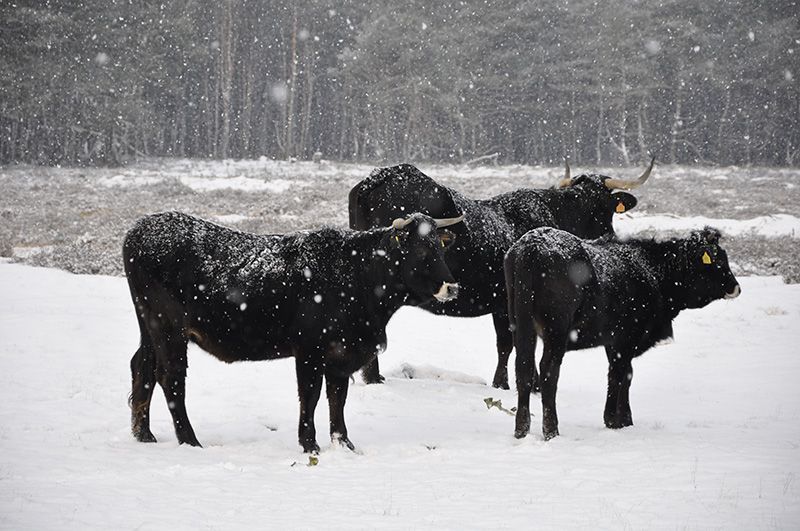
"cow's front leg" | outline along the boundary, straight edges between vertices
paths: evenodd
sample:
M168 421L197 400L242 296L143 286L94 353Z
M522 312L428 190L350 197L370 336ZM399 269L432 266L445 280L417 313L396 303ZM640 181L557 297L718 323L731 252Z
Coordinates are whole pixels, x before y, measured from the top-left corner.
M314 421L314 414L321 392L323 372L320 361L312 357L299 355L295 358L299 400L300 404L300 412L298 432L299 443L303 448L305 453L318 453L320 448L316 441L316 431Z
M349 376L337 373L334 371L330 370L326 372L326 392L329 405L330 433L332 442L337 442L345 446L351 450L355 449L353 443L349 440L344 418L344 408L347 396L349 383Z
M609 347L606 349L609 365L607 399L604 411L604 421L607 428L617 429L633 425L632 416L629 401L629 391L632 379L632 365L630 356Z

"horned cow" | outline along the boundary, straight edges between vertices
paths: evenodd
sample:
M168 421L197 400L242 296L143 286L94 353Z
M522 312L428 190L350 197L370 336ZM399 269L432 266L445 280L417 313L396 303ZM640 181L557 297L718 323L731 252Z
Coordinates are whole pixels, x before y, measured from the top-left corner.
M442 304L424 304L423 308L437 314L468 317L492 314L497 340L497 365L493 380L493 387L508 388L507 362L513 347L513 339L508 327L507 305L503 273L503 258L505 253L518 238L533 228L545 226L561 228L584 238L594 238L613 232L612 220L614 213L622 213L634 208L637 202L635 196L621 190L630 190L643 184L650 176L655 159L641 175L633 180L617 179L595 174L585 174L572 178L568 162L565 167L565 175L553 189L519 189L484 200L471 199L452 189L439 184L412 165L406 164L375 170L371 175L354 186L349 195L350 228L361 230L385 225L397 216L418 211L437 217L451 217L463 212L465 222L452 229L459 237L444 257L454 276L459 280L461 293L458 299ZM366 383L378 383L383 381L376 359L362 370Z
M330 412L330 438L352 449L343 415L350 375L384 349L386 342L385 326L400 305L452 300L457 295L457 286L443 259L443 249L452 239L452 234L441 228L460 222L460 218L436 220L420 213L393 222L391 227L359 232L330 229L281 235L257 235L235 231L182 213L170 212L143 217L127 234L123 246L124 266L140 329L140 346L131 359L132 391L130 396L132 433L139 442L155 442L149 419L150 402L156 382L163 388L179 443L200 446L188 418L185 405L188 340L225 362L295 357L300 409L298 438L305 452L318 452L314 416L324 376Z

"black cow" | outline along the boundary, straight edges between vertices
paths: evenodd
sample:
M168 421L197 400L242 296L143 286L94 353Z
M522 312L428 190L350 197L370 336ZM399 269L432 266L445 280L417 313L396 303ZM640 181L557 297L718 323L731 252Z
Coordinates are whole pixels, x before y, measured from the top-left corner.
M436 229L456 223L461 219L435 220L420 213L394 222L391 227L362 232L327 229L283 235L255 235L232 230L182 213L170 212L142 218L127 234L123 248L124 265L140 328L141 344L131 360L132 390L130 398L132 433L141 442L155 442L149 427L150 400L157 381L165 393L179 443L200 446L185 410L185 380L187 369L187 341L191 341L224 362L295 357L300 406L299 441L305 452L318 452L314 416L324 374L330 411L331 438L351 448L343 415L350 375L386 347L385 324L401 305L454 299L458 288L443 258L443 249L453 234Z
M710 228L693 232L689 238L663 241L636 239L620 241L609 238L586 242L566 232L550 228L539 228L526 234L510 248L505 259L506 284L509 295L509 313L516 346L516 380L518 395L515 436L522 439L530 430L529 402L537 336L543 337L544 349L539 368L543 411L543 432L546 440L559 435L555 400L561 362L565 351L604 345L609 365L607 399L604 412L605 425L611 429L633 425L629 401L629 390L632 378L632 359L642 354L659 341L673 336L672 321L682 309L703 307L716 299L737 297L741 290L729 267L726 253L719 245L720 232Z
M468 317L492 314L497 338L498 363L493 380L493 387L508 388L507 362L514 343L509 329L503 270L503 255L515 241L529 230L542 226L558 227L585 238L595 238L613 231L612 214L628 211L637 204L636 198L625 192L611 192L615 189L632 189L645 182L653 168L654 158L644 173L637 180L621 180L593 174L571 178L568 163L565 178L553 189L519 189L484 200L469 199L456 191L439 184L412 165L406 164L376 170L352 189L349 195L350 228L360 230L385 225L403 213L420 211L435 217L450 217L463 212L466 220L453 230L459 238L444 256L450 269L459 282L461 291L458 299L445 304L423 305L424 309L439 314ZM362 370L365 381L378 384L382 380L376 360Z

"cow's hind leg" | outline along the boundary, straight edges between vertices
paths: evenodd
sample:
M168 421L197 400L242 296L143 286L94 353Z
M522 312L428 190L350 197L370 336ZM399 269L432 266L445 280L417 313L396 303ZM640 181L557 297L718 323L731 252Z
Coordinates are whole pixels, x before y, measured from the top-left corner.
M549 440L559 435L556 405L556 396L561 364L566 350L567 335L566 331L547 327L543 339L544 346L540 369L540 375L542 406L543 414L542 427L545 440Z
M188 365L187 356L187 339L176 321L167 322L166 318L162 316L160 326L150 331L157 357L158 382L162 388L173 422L174 429L179 443L194 446L201 446L196 437L187 415L185 403L186 393L185 383Z
M505 389L509 389L508 374L508 362L513 346L513 337L509 327L509 320L506 312L499 313L497 312L492 314L497 340L497 365L493 380L492 386L496 388Z
M379 365L377 356L361 368L361 372L363 380L366 384L379 384L384 383L385 379L379 372Z
M535 354L537 339L532 320L528 314L516 322L517 328L514 335L516 348L515 369L518 400L515 423L515 438L521 438L526 437L530 430L531 419L530 410L530 396L533 389L533 383L535 372Z
M604 411L604 423L608 428L617 429L633 425L632 416L629 401L629 391L632 379L632 365L630 356L609 347L606 349L609 365L607 398Z
M139 348L132 358L130 363L132 378L132 388L129 403L131 410L131 428L133 436L140 442L157 442L150 429L150 420L149 416L151 399L156 383L156 363L154 350L146 331L142 329L142 336Z
M493 387L503 389L509 389L508 374L508 362L511 352L514 347L514 337L509 327L509 319L507 313L497 314L499 313L492 314L497 340L498 361L492 385ZM534 363L531 373L531 388L534 393L539 393L539 382L537 370ZM534 344L536 339L534 335Z
M515 365L516 386L518 397L514 437L523 438L529 433L531 420L530 409L530 396L534 386L535 372L535 354L537 339L537 335L534 325L534 310L530 288L524 277L513 275L513 264L506 263L506 272L507 290L509 294L509 312L512 317L509 322L513 323L512 327L513 331L512 335L514 346L516 350Z

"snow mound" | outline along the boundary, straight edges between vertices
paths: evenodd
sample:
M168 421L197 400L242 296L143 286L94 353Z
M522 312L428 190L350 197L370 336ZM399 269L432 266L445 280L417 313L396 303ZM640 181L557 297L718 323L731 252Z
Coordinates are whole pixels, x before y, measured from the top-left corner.
M396 369L387 374L392 377L411 379L423 379L445 381L460 383L486 385L486 381L479 377L467 374L461 372L444 369L431 365L414 365L407 363L403 363Z
M213 216L213 219L218 222L224 224L234 224L239 223L248 219L248 217L243 215L237 214L225 214Z

